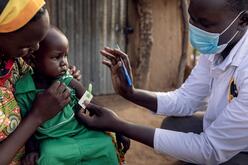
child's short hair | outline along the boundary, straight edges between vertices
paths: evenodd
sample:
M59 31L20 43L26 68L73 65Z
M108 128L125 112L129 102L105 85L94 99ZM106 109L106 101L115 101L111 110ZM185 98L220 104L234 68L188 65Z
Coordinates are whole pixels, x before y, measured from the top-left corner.
M230 7L231 8L235 11L239 11L240 12L248 9L248 0L227 0L228 4Z
M62 33L62 30L55 26L51 24L50 26L50 30L54 30L59 33L63 35L64 37L65 35L63 31Z
M35 58L37 55L37 51L38 53L44 43L45 41L46 43L46 38L45 36L44 41L43 39L40 43L40 48L28 56L23 57L23 58L27 64L31 66L33 68L35 68ZM50 32L50 30L54 30L59 33L65 36L65 34L58 28L56 26L50 25L49 30Z

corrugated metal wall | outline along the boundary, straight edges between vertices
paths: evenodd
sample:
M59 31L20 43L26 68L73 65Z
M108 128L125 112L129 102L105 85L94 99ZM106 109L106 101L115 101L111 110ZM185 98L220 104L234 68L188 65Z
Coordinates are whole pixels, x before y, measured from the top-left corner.
M126 0L47 0L47 4L50 11L51 22L62 30L68 38L70 43L70 51L69 58L71 63L76 65L81 70L82 76L82 82L86 87L90 82L93 83L93 90L95 95L104 94L109 94L114 93L112 86L110 73L107 67L101 64L102 58L98 52L105 46L114 46L117 41L123 50L125 47L125 37L123 31L126 24L126 12L127 4Z

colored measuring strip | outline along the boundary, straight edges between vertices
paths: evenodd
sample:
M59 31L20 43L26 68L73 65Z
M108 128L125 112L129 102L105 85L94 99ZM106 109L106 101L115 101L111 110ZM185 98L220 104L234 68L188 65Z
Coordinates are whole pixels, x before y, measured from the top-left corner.
M78 103L84 110L86 107L84 103L87 102L85 101L89 102L93 99L92 88L93 88L91 83L90 83L88 88L85 92L83 96L82 96L78 102Z
M126 80L129 87L133 86L132 85L132 80L128 72L124 62L122 58L120 58L122 64L122 68L124 73L124 76ZM121 50L118 44L116 44L117 49L120 50Z

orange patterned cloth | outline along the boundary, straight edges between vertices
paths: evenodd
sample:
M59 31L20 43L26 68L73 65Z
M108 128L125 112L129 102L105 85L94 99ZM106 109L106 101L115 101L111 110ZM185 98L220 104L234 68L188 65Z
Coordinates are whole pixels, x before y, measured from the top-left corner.
M13 85L20 77L31 69L21 58L20 59L14 60L8 60L5 65L5 69L7 70L6 74L2 75L0 75L0 141L2 141L8 137L17 127L19 124L21 120L20 109L13 95L14 91ZM18 165L20 164L20 160L24 153L24 148L22 148L17 154L14 159L11 163L10 165ZM0 62L3 63L3 61Z
M45 1L43 0L9 0L0 15L0 32L2 33L6 33L15 31L19 29L29 22L33 17L45 3Z
M0 68L0 142L7 138L16 128L20 122L21 118L20 113L20 109L17 104L13 95L14 91L13 86L17 79L19 79L26 71L30 69L30 67L24 63L24 61L20 58L16 60L10 60L4 61L1 55L0 63L1 67ZM45 0L10 0L6 5L0 15L0 33L7 33L15 31L19 29L29 22L41 7L45 4ZM20 164L20 159L25 149L21 149L17 154L13 161L10 165L15 165Z
M114 132L110 132L106 131L108 132L104 132L112 138L113 145L114 143L116 150L116 152L118 157L119 163L119 165L125 165L126 164L125 153L124 154L120 148L119 150L117 143L116 134Z

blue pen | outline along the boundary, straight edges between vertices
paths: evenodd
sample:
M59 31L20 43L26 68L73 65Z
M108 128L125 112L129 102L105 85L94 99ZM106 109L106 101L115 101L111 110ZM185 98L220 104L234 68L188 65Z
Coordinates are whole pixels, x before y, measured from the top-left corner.
M122 58L120 58L122 64L122 68L125 76L125 78L127 82L129 87L133 86L132 85L132 80L128 72L124 62ZM118 44L116 44L116 45L119 51L120 50L121 50Z

